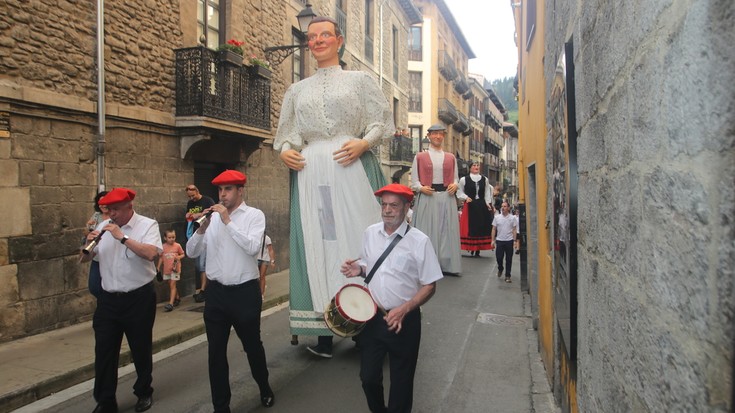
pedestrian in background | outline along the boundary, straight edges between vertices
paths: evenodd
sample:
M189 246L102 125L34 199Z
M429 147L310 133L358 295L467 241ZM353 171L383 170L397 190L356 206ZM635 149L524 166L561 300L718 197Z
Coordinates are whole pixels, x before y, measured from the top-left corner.
M517 218L509 213L510 208L507 201L503 201L501 205L501 213L494 216L492 233L493 245L496 250L496 257L498 268L497 276L501 278L505 269L505 283L511 283L511 272L514 249L514 244L518 244L517 235Z
M181 267L181 261L185 256L182 246L176 242L176 233L174 229L165 230L164 236L165 240L158 264L158 271L161 271L164 281L168 281L170 290L170 297L169 302L164 306L164 310L168 313L180 304L180 296L177 287L177 283L180 279Z
M213 214L195 232L187 244L187 255L197 257L206 252L207 256L206 269L208 284L203 316L208 343L208 359L211 394L215 413L230 412L231 393L227 352L230 331L233 327L241 342L249 363L251 374L259 388L261 404L266 407L274 406L274 395L268 381L269 375L260 329L262 297L259 285L259 274L256 257L260 251L266 223L263 212L247 205L243 202L245 175L235 170L226 170L216 177L211 183L219 188L219 203L202 211Z
M202 216L204 210L215 204L214 200L210 197L202 195L197 187L192 184L186 185L186 193L189 200L187 204L185 217L187 221L187 240L190 239L194 232L193 222ZM195 286L196 290L193 296L195 302L199 303L205 301L205 295L204 291L206 287L206 283L207 279L205 270L206 262L206 253L204 253L194 259L195 269Z
M266 285L266 274L269 266L271 269L275 268L275 254L271 239L268 235L264 233L263 240L258 258L257 256L260 277L259 286L260 284L261 295L264 297L267 286Z
M90 254L82 254L81 261L86 262L93 256L98 256L103 290L97 301L97 307L93 316L93 327L95 335L95 374L93 395L97 403L94 413L118 412L116 396L119 356L123 335L126 336L137 375L133 388L138 399L135 405L135 412L147 411L152 405L152 331L155 318L156 298L152 282L156 272L154 261L163 249L158 224L155 220L137 214L132 207L136 192L125 188L116 188L100 199L99 204L108 206L110 220L99 230L92 231L86 239L90 242L100 235L99 241Z
M290 86L285 93L273 149L281 151L280 158L291 171L290 218L290 326L292 335L319 335L317 345L307 347L308 351L320 357L331 358L333 337L324 320L323 312L345 281L339 270L343 256L357 256L360 250L358 235L380 218L380 207L372 193L386 183L380 164L370 148L381 143L382 139L392 137L394 129L391 109L376 80L363 71L344 71L340 65L339 50L344 44L344 39L336 20L321 15L312 19L307 32L307 44L319 68L315 74Z
M95 211L87 223L86 232L83 242L85 246L87 243L87 235L93 231L99 230L105 225L109 219L108 210L107 206L99 204L100 199L108 193L108 191L102 191L97 193L94 199L94 209ZM91 261L88 279L88 288L91 294L96 298L98 298L102 291L101 278L99 267L99 259L96 255Z
M442 278L441 268L428 237L419 230L408 225L404 220L414 193L408 187L398 184L389 184L374 194L381 197L382 221L367 228L363 235L363 249L359 259L349 259L342 264L341 271L346 277L364 276L371 274L365 281L374 300L380 310L366 325L357 338L360 351L360 377L370 412L410 412L412 407L414 377L418 359L421 334L421 323L420 306L424 304L434 295L437 281ZM388 403L386 408L383 384L383 365L386 355L389 361L390 387ZM394 250L385 255L386 245L394 245ZM383 256L385 261L378 262Z

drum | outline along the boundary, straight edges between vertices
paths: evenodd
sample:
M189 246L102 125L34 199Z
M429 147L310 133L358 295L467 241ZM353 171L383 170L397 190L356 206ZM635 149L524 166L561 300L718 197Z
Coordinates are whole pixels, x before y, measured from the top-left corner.
M325 310L324 315L325 322L330 330L335 334L342 337L351 337L357 335L365 325L377 312L377 306L373 300L368 289L362 285L354 284L347 284L340 289Z

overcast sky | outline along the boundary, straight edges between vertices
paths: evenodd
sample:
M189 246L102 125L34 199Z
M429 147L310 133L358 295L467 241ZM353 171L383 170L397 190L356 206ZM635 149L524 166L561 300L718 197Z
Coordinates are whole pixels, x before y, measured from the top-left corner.
M517 68L517 50L514 40L514 22L510 0L444 0L450 9L476 57L469 60L469 72L483 75L487 80L491 81L505 77L515 77Z

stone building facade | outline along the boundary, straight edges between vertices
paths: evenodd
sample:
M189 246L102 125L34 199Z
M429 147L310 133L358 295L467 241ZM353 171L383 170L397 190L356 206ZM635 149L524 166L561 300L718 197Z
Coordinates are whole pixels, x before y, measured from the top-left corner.
M93 299L86 289L88 266L76 263L85 223L93 211L92 202L98 186L97 126L96 9L73 1L54 2L35 0L11 3L0 18L0 165L3 171L0 194L9 201L6 218L0 226L0 309L0 342L89 319L94 307ZM107 189L122 185L138 191L135 203L137 212L158 219L161 229L177 228L180 243L184 241L185 185L196 180L196 169L202 164L222 162L249 175L246 202L265 210L271 235L277 245L288 245L288 192L273 191L274 182L287 182L287 173L267 143L272 136L271 128L256 128L210 119L193 140L176 114L175 49L196 45L196 19L184 21L185 16L196 16L196 2L144 1L109 1L105 3L105 96L106 126L104 154L105 173L102 179ZM274 27L287 20L282 1L259 1L269 11L245 12L245 1L227 5L231 21L261 21ZM275 42L262 27L251 31L252 24L232 24L231 37L250 35L246 52L255 52L262 44ZM194 289L190 265L181 285L185 294ZM285 83L275 81L270 89L273 96L283 96ZM279 256L287 258L287 248Z
M0 19L0 196L10 201L0 233L0 342L90 319L95 302L86 289L88 266L76 263L85 224L92 212L93 198L98 188L129 187L137 191L135 209L142 214L157 219L161 229L176 228L179 243L185 244L185 185L195 182L205 194L217 197L209 181L224 168L239 169L248 176L245 202L265 211L268 231L278 252L278 270L288 269L288 171L271 148L284 91L294 81L314 73L315 63L302 48L303 67L297 67L293 55L271 68L270 78L249 74L249 55L265 59L265 47L292 44L298 35L297 13L307 6L304 0L222 0L218 2L166 0L105 1L104 10L104 134L98 134L97 96L96 9L94 2L34 0L8 3ZM405 69L407 28L417 14L410 0L385 1L384 34L399 28L396 53ZM383 87L388 101L397 96L396 120L406 119L405 70L396 78L387 79ZM210 49L231 39L243 41L244 63L223 63ZM357 39L365 11L350 2L348 35ZM202 34L202 9L218 22L216 41ZM191 93L201 93L199 112L182 114L180 102ZM184 295L194 292L193 266L186 260L180 288ZM335 17L335 1L314 1L314 12ZM377 80L382 72L356 58L348 57L348 70L371 68ZM225 116L219 116L238 98L250 109ZM252 108L265 111L259 123L240 119L239 115L251 116ZM218 101L214 115L203 108L214 95ZM247 83L248 95L231 91L241 86ZM378 27L377 5L373 7L374 26ZM157 285L161 297L166 296L167 289ZM385 59L385 66L393 69L393 60ZM348 40L351 52L360 48Z
M536 297L541 351L556 395L565 412L725 412L734 410L733 370L735 295L735 228L735 131L735 55L732 48L735 3L721 0L628 2L621 3L561 1L525 3L515 11L522 65L519 69L519 104L524 105L529 96L541 97L519 121L524 200L543 209L529 214L528 227L551 225L547 240L537 239L536 257L553 257L550 286L538 280ZM553 140L563 119L569 122L570 142L576 142L576 168L566 169L578 180L570 185L576 205L576 219L571 224L570 244L576 249L569 312L559 307L565 280L559 276L559 238L552 220L560 199L553 197L559 182L553 154L562 152ZM547 153L542 176L545 191L534 192L528 161L531 141ZM529 138L532 118L545 115L547 133L541 142ZM560 89L570 94L569 114L556 110ZM543 93L534 95L528 85L544 82ZM535 64L542 64L543 74L533 72ZM542 277L528 274L533 283ZM533 54L540 45L542 54Z

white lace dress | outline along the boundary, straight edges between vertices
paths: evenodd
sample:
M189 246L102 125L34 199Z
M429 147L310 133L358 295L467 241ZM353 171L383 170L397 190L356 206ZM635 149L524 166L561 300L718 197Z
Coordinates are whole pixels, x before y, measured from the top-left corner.
M302 234L306 268L294 268L298 260L292 244L291 257L292 332L294 326L305 328L324 328L321 314L339 289L347 282L339 270L341 263L348 258L356 258L360 255L362 234L368 226L380 221L380 210L363 163L359 159L345 168L333 160L334 153L349 139L363 138L369 142L371 147L392 136L394 129L391 110L376 81L365 72L343 71L338 65L318 70L316 74L290 86L285 95L274 146L276 150L296 149L301 151L306 163L304 169L297 173L298 205L292 198L292 209L297 205L302 228L292 228L291 238ZM310 303L299 304L298 294L310 294ZM303 285L304 271L308 276L308 289Z

